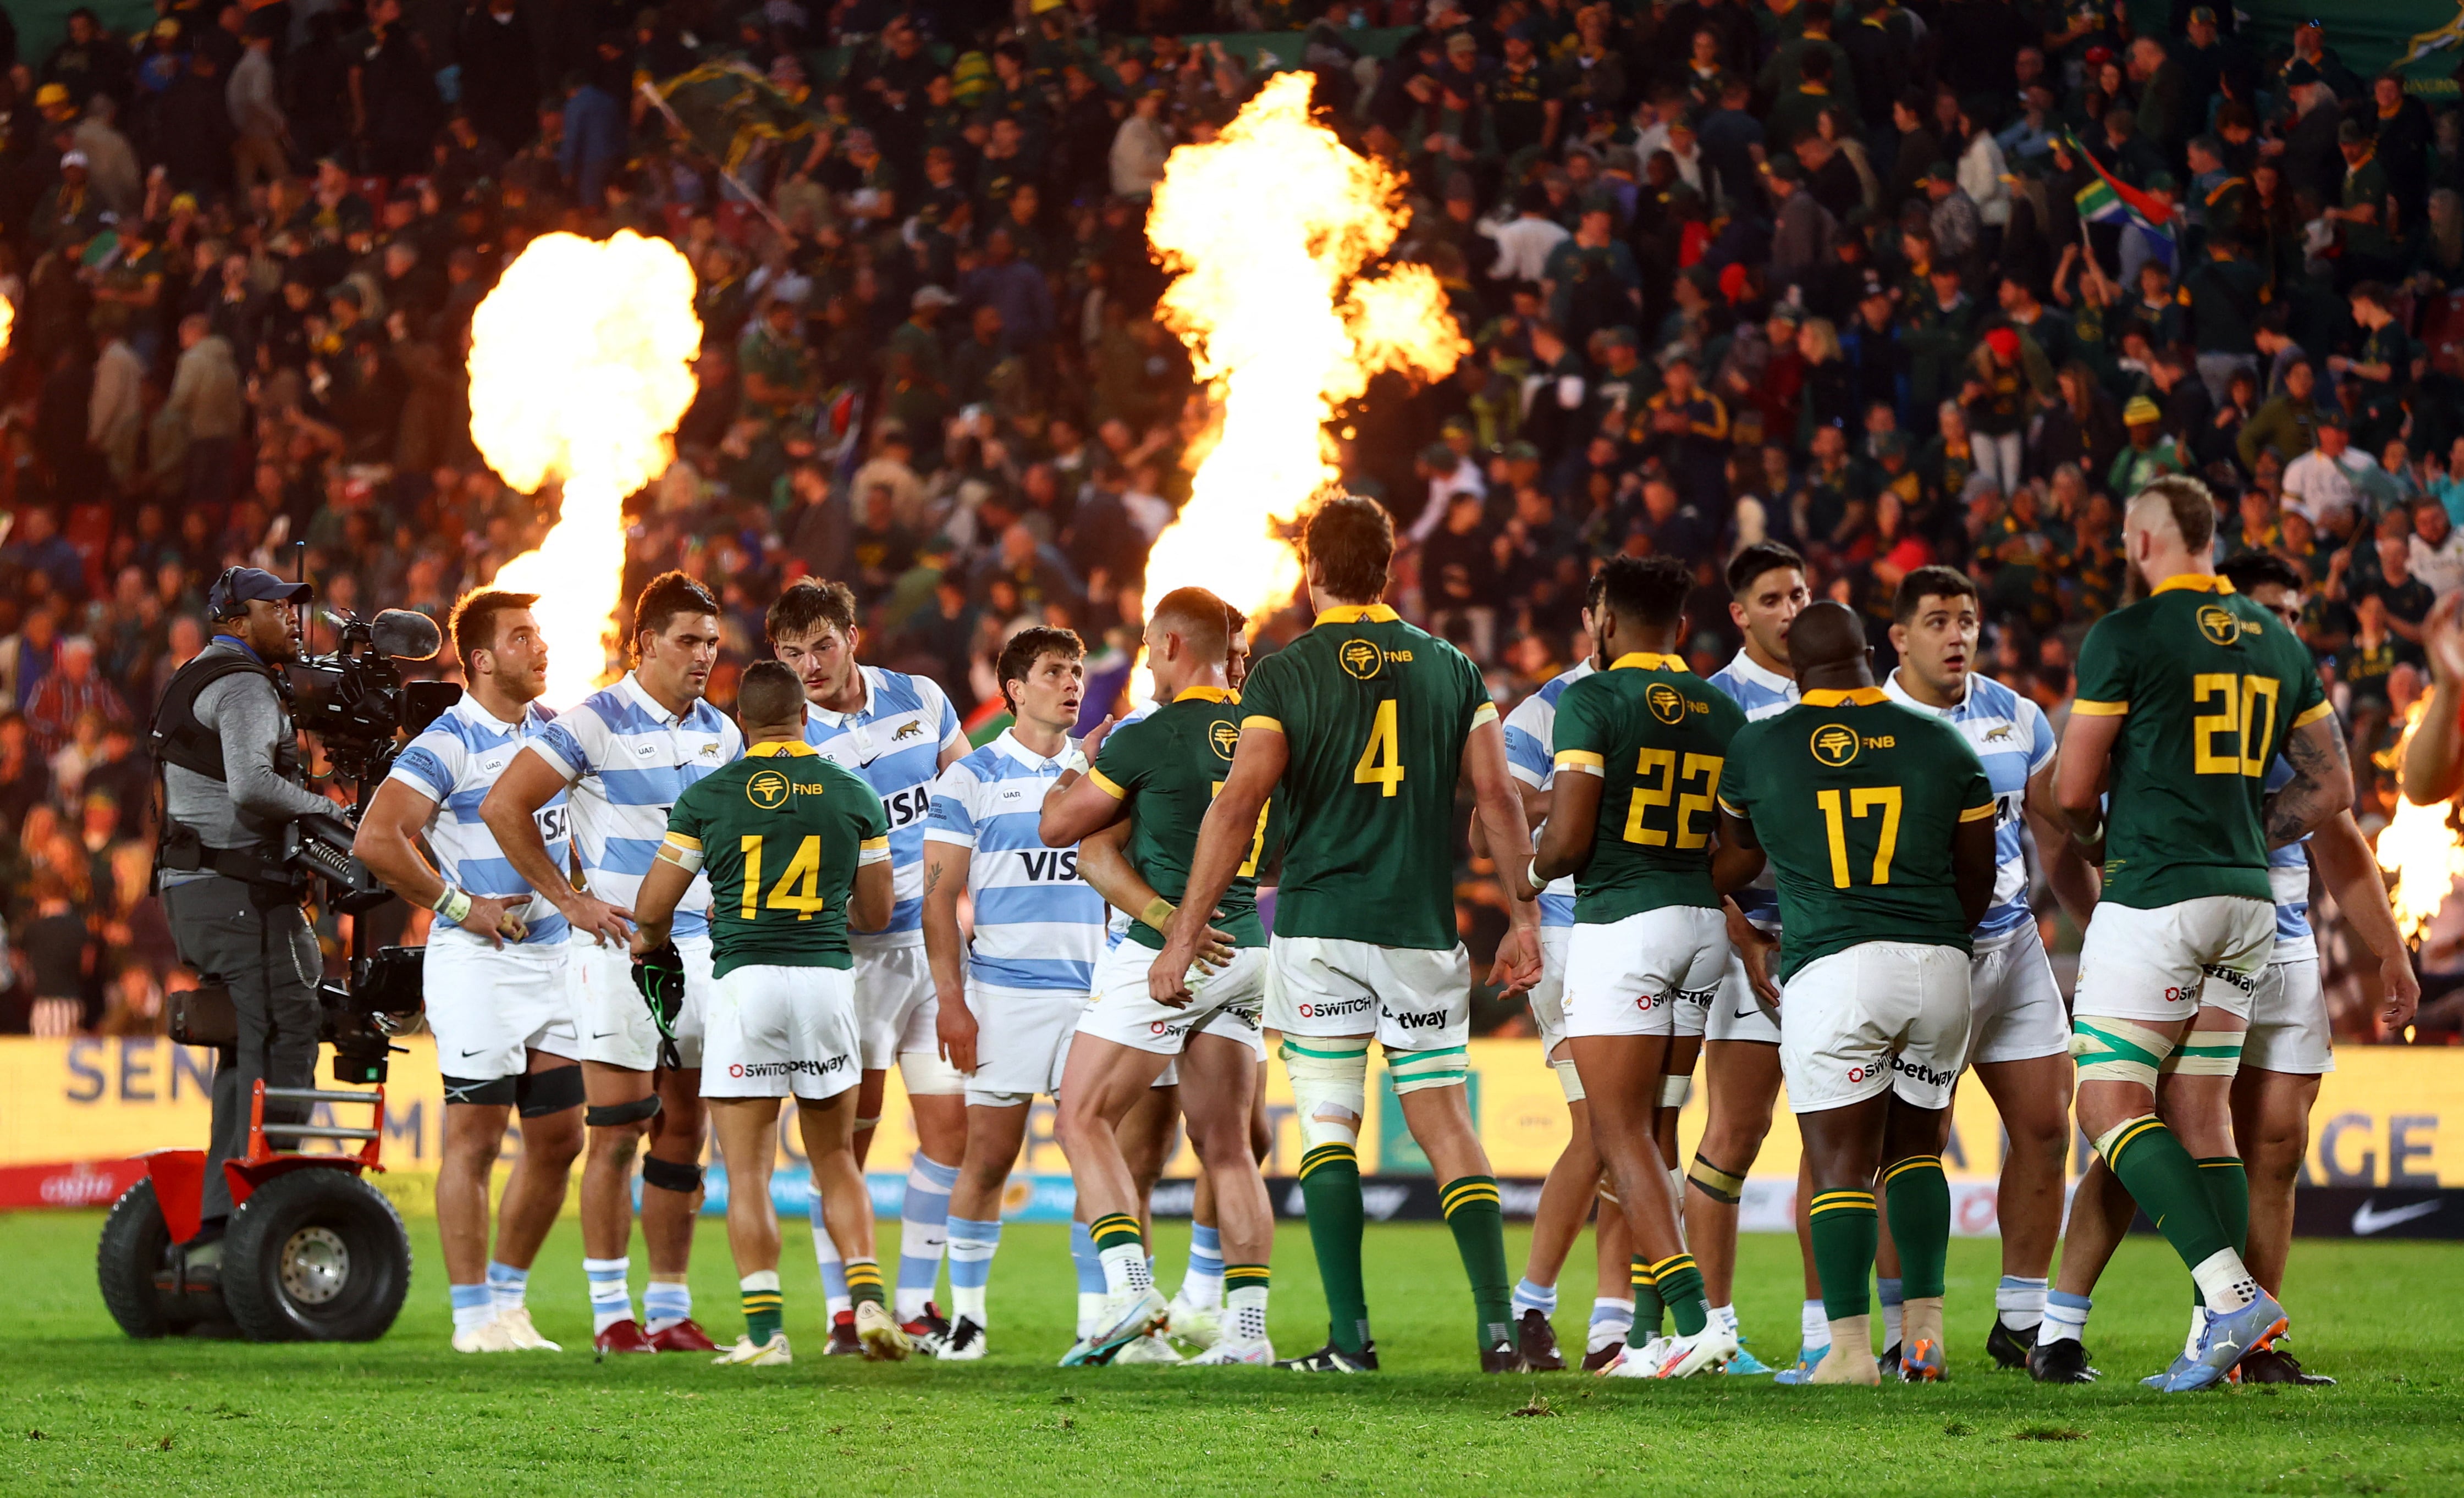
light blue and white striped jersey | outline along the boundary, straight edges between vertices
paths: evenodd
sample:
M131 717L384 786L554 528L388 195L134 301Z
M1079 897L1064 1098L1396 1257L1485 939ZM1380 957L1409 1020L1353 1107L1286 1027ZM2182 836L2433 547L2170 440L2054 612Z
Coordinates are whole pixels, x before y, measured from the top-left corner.
M628 909L664 836L671 809L686 788L742 755L742 735L734 721L706 700L697 700L680 716L670 713L629 673L559 716L526 747L560 771L571 789L572 829L590 894ZM706 936L711 897L706 876L697 875L675 914L671 930L676 937Z
M1569 685L1595 672L1588 659L1551 680L1517 705L1505 721L1504 729L1510 772L1519 782L1545 791L1551 785L1554 771L1553 727L1557 702ZM1543 927L1571 927L1574 923L1575 880L1571 874L1551 882L1538 900ZM1535 847L1540 829L1532 829Z
M505 724L467 694L407 745L388 776L435 803L423 832L444 878L471 894L495 898L527 897L527 903L514 908L528 926L521 946L563 942L569 922L517 873L478 814L486 795L518 749L547 730L556 714L531 703L518 724ZM567 795L560 793L534 814L551 861L565 868L570 847L570 810ZM439 925L453 927L440 915Z
M2315 935L2309 922L2311 876L2308 855L2309 835L2299 841L2268 852L2268 870L2276 910L2276 943L2271 962L2285 962L2314 959L2317 955ZM2263 783L2263 792L2273 794L2295 777L2290 763L2278 755Z
M1006 731L950 766L935 783L925 839L973 850L967 882L975 915L969 971L978 982L998 987L1087 992L1104 936L1107 903L1077 873L1077 847L1050 848L1041 840L1039 825L1044 798L1061 772L1060 758L1036 755Z
M1986 770L1995 800L1997 874L1991 903L1972 933L1981 942L2003 937L2034 922L2024 844L2024 809L2027 781L2052 760L2057 746L2049 722L2035 703L1995 680L1970 673L1965 700L1952 709L1935 709L1918 701L1903 688L1897 669L1883 685L1887 696L1901 706L1939 717L1960 731Z
M858 667L867 694L863 708L844 715L807 704L805 739L821 755L864 779L883 800L889 822L895 904L890 924L880 932L849 935L857 951L921 944L923 833L944 748L968 749L960 718L941 688L930 679L869 666Z
M1799 703L1799 691L1794 680L1762 668L1742 649L1727 667L1707 678L1709 684L1727 694L1744 712L1749 723L1775 715ZM1780 918L1772 872L1768 866L1749 887L1736 891L1732 897L1743 914L1763 930L1778 930Z
M1102 949L1107 954L1123 940L1133 917L1111 905L1108 901L1106 910L1106 923ZM1151 698L1138 703L1114 725L1113 732L1149 717L1163 705Z

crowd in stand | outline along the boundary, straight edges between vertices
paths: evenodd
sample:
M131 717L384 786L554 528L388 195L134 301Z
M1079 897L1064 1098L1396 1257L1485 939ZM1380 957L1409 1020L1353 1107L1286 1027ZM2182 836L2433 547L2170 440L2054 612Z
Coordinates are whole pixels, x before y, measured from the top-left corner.
M996 710L990 657L1025 621L1075 627L1116 673L1133 648L1144 553L1188 493L1187 456L1211 437L1186 351L1150 316L1168 273L1146 251L1143 207L1176 145L1209 141L1274 67L1310 69L1329 124L1397 173L1414 215L1397 253L1435 268L1474 350L1433 388L1383 378L1339 427L1347 484L1388 504L1410 539L1397 602L1473 654L1510 701L1574 659L1583 579L1606 554L1676 554L1700 569L1691 654L1707 669L1734 651L1720 565L1763 536L1798 547L1822 589L1866 614L1882 661L1897 579L1926 562L1967 567L1985 593L1988 669L2061 713L2078 637L2126 591L2117 501L2159 472L2201 473L2219 494L2221 551L2279 551L2311 578L2309 628L2362 762L2365 818L2389 805L2382 752L2423 685L2422 619L2464 576L2464 371L2445 337L2464 274L2464 113L2348 67L2317 23L2273 37L2178 0L2164 26L2135 32L2108 0L1340 0L1315 15L1277 0L1022 0L1015 11L970 3L674 0L632 14L605 4L160 0L153 24L122 36L83 10L0 79L0 289L13 308L0 467L0 871L11 962L0 1030L151 1031L174 961L146 880L152 832L143 729L161 683L202 643L202 590L227 564L304 562L327 605L446 610L544 531L554 502L508 490L472 449L464 362L473 310L529 238L555 229L668 235L693 262L705 340L673 468L634 500L627 587L678 565L715 584L739 664L761 649L760 612L794 575L845 578L867 609L869 660L935 675L958 702ZM718 60L759 76L766 125L722 145L644 90ZM1465 926L1500 922L1467 879ZM1262 650L1306 623L1266 619Z

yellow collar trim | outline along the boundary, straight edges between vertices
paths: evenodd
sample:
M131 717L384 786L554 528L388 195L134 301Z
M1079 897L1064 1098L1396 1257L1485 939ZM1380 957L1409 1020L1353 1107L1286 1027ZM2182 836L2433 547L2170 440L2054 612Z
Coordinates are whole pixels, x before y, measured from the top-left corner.
M2230 580L2219 575L2182 574L2169 578L2151 589L2151 595L2179 590L2230 595L2235 591Z
M1851 704L1859 706L1873 706L1888 701L1885 692L1879 686L1866 686L1851 689L1816 689L1803 692L1801 699L1803 705L1825 707Z
M1646 652L1629 652L1611 662L1610 670L1629 668L1651 670L1662 670L1683 673L1688 669L1681 657Z
M1314 623L1320 625L1359 621L1374 622L1392 622L1399 619L1399 615L1392 608L1380 602L1361 605L1342 605L1320 612Z
M1176 704L1193 699L1218 703L1239 704L1239 695L1227 688L1201 684L1188 687L1177 693L1172 701Z
M816 756L818 751L809 744L800 740L775 740L748 746L744 751L746 757L750 758Z

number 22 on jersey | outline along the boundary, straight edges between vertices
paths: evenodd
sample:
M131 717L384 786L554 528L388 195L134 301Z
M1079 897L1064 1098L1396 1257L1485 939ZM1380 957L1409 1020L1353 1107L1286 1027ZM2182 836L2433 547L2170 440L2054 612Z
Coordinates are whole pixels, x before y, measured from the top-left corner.
M1681 764L1676 750L1645 748L1639 752L1636 773L1639 782L1633 791L1622 836L1627 843L1695 851L1708 845L1709 827L1695 825L1696 814L1707 817L1716 797L1725 757L1688 752ZM1647 825L1646 812L1675 804L1673 839L1670 831ZM1681 785L1701 781L1701 792L1679 792Z
M803 837L781 876L763 901L760 897L764 837L759 835L744 835L738 843L743 860L739 918L747 922L756 920L760 909L793 911L799 921L807 921L827 907L817 889L822 855L821 838L813 834Z

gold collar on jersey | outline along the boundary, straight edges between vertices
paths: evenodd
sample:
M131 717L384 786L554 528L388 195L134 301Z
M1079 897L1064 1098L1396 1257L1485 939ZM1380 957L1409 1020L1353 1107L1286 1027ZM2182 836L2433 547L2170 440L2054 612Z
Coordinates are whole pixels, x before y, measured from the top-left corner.
M2151 595L2176 590L2226 594L2235 593L2235 589L2229 579L2219 575L2182 574L2168 578L2150 589Z
M1175 704L1192 699L1219 703L1240 704L1239 695L1228 688L1202 684L1186 687L1172 699Z
M1392 608L1381 603L1342 605L1328 609L1318 614L1312 627L1359 621L1375 622L1392 622L1399 619L1399 615Z
M1888 701L1885 692L1879 686L1864 686L1851 689L1815 689L1803 692L1801 699L1803 705L1825 707L1850 704L1860 706L1873 706Z
M1684 674L1688 668L1680 657L1647 652L1630 652L1617 659L1610 666L1610 670L1628 669L1665 670Z
M759 758L784 756L815 756L818 751L810 745L800 740L775 740L748 746L743 752L747 758Z

